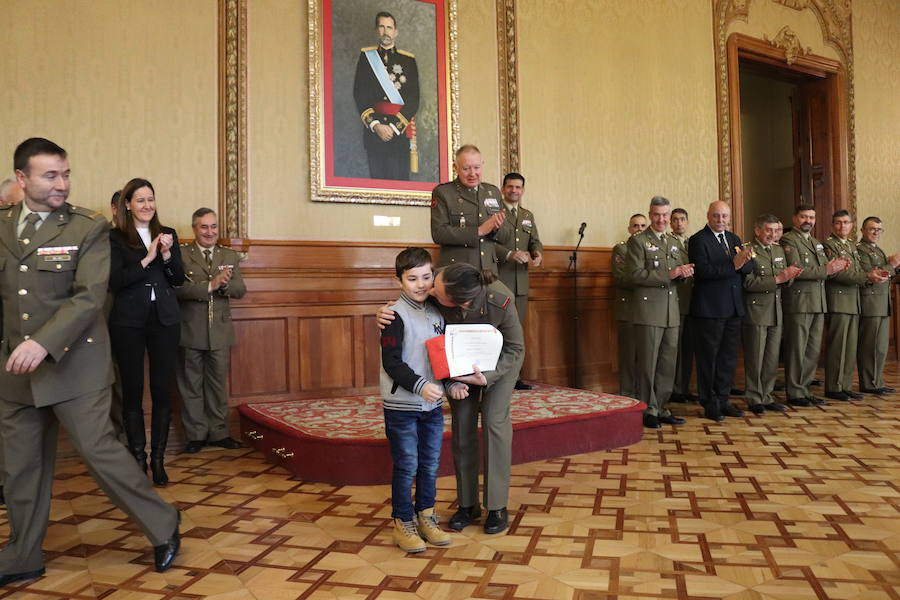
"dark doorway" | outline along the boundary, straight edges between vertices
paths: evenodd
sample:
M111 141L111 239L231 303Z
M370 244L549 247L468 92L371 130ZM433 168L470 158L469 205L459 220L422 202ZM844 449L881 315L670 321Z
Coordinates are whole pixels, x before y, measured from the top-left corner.
M789 228L794 208L800 204L813 204L818 217L814 235L820 239L826 238L830 230L830 216L836 209L849 207L847 188L847 142L844 76L839 63L817 56L803 55L787 65L784 51L766 42L735 33L729 40L729 98L731 115L733 230L746 239L752 239L754 218L763 213L776 214Z

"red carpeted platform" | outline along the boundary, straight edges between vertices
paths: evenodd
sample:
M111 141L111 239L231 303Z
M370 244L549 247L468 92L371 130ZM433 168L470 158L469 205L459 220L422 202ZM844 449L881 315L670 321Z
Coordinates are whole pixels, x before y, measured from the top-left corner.
M242 436L251 445L265 454L270 461L283 466L301 479L343 485L389 484L391 476L391 457L385 436L380 396L369 395L269 403L239 405ZM511 410L514 431L512 456L515 464L630 445L641 439L644 404L631 398L536 383L532 391L516 391L513 396ZM449 405L445 403L445 428L440 475L453 474L450 440L450 420Z

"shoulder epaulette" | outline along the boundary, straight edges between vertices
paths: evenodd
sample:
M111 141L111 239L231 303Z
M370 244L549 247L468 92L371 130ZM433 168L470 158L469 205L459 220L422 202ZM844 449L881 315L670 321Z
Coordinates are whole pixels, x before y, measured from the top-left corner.
M488 302L493 305L502 309L505 310L507 309L511 302L511 297L505 294L501 294L494 292L489 292L488 295Z
M403 50L398 49L395 51L399 54L412 58L414 58L414 54L410 52Z
M361 52L365 52L378 49L377 48L377 46L368 46L370 47L365 47L361 48Z
M70 205L69 212L72 214L77 214L88 218L93 220L103 216L101 212L96 211L82 207L78 206Z

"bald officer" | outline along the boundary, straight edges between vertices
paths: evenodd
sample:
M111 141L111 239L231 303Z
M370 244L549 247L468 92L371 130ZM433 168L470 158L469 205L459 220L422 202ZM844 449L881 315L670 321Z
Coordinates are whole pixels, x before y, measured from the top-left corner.
M200 208L192 215L192 227L196 242L182 246L182 259L187 279L176 291L180 303L182 319L180 342L180 358L177 371L177 383L183 403L182 417L188 442L185 453L196 453L207 444L227 449L241 448L241 443L229 436L227 421L228 402L227 383L231 347L234 342L234 329L231 318L230 299L243 297L247 290L240 274L239 263L242 257L235 250L217 245L219 231L216 213L210 208Z
M505 221L505 212L502 206L502 195L496 186L482 182L483 157L475 145L463 145L456 153L454 166L457 176L453 181L438 185L433 191L431 207L431 230L433 241L441 246L436 268L459 262L471 264L480 270L488 270L498 274L495 244L496 233Z
M540 268L543 258L543 248L533 212L522 206L521 201L524 194L525 177L518 173L509 173L504 177L502 190L505 219L503 226L495 234L500 281L514 293L517 312L523 328L526 319L529 288L529 265ZM525 384L520 378L516 381L515 390L531 390L532 386Z
M636 398L637 394L635 382L635 349L631 310L633 285L631 285L626 266L627 254L627 239L615 245L612 250L612 272L615 285L615 302L614 313L617 326L619 385L619 395ZM631 215L627 229L629 238L647 228L647 218L641 214Z
M6 497L12 538L0 553L0 586L44 575L44 557L40 549L47 530L59 424L63 425L94 478L111 500L134 520L153 544L156 571L169 569L180 546L177 510L159 498L125 447L116 440L110 420L110 387L112 375L108 330L102 312L110 266L109 224L100 214L67 204L70 171L66 151L44 138L30 138L18 146L13 157L17 178L25 193L25 201L16 207L0 209L0 298L2 302L2 343L0 350L0 428L6 452L5 468L7 475Z
M656 196L651 201L649 210L650 228L629 238L626 271L633 286L632 313L636 352L636 386L638 399L647 405L643 418L644 427L658 429L662 424L681 425L685 420L671 414L666 405L672 391L680 318L677 287L680 282L693 275L693 266L685 263L677 247L673 252L674 240L667 232L670 216L670 202L664 197Z

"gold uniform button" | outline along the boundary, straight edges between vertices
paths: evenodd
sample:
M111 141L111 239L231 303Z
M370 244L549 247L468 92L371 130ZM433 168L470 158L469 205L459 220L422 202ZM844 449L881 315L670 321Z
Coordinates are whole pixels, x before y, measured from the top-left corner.
M69 347L64 347L64 352L68 352L69 351Z
M484 256L484 252L482 250L481 255Z
M18 291L18 295L23 296L28 294L28 293L27 289L19 289Z
M94 341L95 340L91 337L88 337L86 340L87 343L93 343Z
M23 321L24 320L29 320L30 316L28 313L23 313L21 317Z
M20 272L27 272L29 268L27 265L22 264L19 267Z
M27 341L28 339L29 341L30 337L29 335L25 335L24 337L23 335L23 339Z
M61 264L57 263L56 265L56 269L59 270L61 270L62 266Z
M30 243L30 239L28 238L26 238L21 240L22 244L27 245Z

